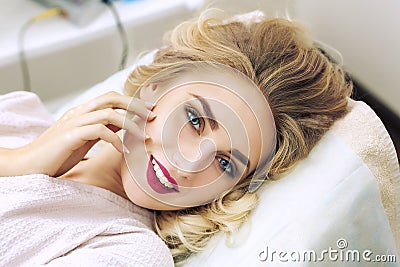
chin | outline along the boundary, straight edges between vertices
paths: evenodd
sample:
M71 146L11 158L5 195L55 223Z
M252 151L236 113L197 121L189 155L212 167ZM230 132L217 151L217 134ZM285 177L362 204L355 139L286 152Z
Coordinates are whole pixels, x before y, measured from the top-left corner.
M122 181L124 190L126 194L130 201L136 205L146 209L155 210L179 210L184 209L179 207L168 205L156 199L144 192L131 176L128 172L121 171Z

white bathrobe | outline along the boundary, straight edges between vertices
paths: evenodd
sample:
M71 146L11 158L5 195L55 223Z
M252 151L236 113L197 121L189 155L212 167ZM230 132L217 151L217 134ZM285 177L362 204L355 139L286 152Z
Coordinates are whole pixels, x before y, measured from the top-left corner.
M173 266L173 260L167 247L161 239L152 231L152 213L107 190L73 181L55 178L40 174L9 177L0 177L0 266L38 266L42 265L59 266ZM19 92L15 92L0 96L0 147L16 148L30 142L52 124L52 119L37 96L33 93Z

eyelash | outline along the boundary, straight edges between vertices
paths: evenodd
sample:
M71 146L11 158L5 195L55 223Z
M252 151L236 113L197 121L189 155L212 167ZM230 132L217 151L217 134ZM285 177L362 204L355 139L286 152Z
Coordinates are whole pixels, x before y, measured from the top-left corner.
M204 120L194 108L190 107L186 107L185 110L188 121L191 125L194 130L199 134L201 134L202 130L204 127ZM234 178L236 170L236 169L233 163L232 163L228 160L222 157L218 157L217 159L219 167L223 172L227 172L227 174L232 178ZM226 168L222 166L221 161L227 161L229 164L229 166L230 167ZM198 122L193 122L193 120L198 120ZM232 170L228 171L227 171L228 168L232 168L230 169ZM196 128L197 125L200 128Z
M199 135L204 127L204 120L194 108L190 107L186 107L185 109L187 118L192 127L195 129ZM198 120L198 128L199 126L198 130L195 125L197 124L193 123L193 122L194 118L196 120Z
M232 178L234 178L235 177L236 169L234 164L228 160L222 157L221 157L217 158L217 159L219 166L219 167L223 172L227 172L228 176ZM222 166L221 162L222 160L227 162L229 163L229 167L228 168L232 169L229 171Z

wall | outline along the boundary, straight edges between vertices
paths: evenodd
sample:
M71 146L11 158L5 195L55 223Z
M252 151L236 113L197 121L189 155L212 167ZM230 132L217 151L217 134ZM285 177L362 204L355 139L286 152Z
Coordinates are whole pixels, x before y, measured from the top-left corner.
M354 78L366 88L375 96L384 102L393 111L400 117L400 64L400 1L394 0L376 1L350 0L321 1L313 0L298 0L293 2L292 12L293 17L306 23L318 39L324 41L340 51L344 59L344 65Z
M382 1L374 0L369 1L357 0L279 0L245 1L215 0L207 1L208 5L221 8L231 12L239 13L259 9L269 16L284 17L288 14L293 20L298 20L309 27L315 38L337 49L341 53L344 60L344 66L358 82L372 94L383 102L400 117L400 65L400 0L386 0Z

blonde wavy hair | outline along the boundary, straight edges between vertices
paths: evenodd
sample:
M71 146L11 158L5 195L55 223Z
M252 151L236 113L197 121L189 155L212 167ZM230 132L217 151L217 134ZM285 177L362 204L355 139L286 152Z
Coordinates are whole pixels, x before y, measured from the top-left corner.
M214 12L205 11L197 20L185 22L176 27L166 38L165 46L158 50L151 65L138 66L127 79L125 93L132 96L145 81L166 68L193 61L206 61L224 64L238 70L246 75L257 85L271 105L277 130L277 143L276 152L268 177L273 179L292 168L297 162L306 157L314 146L335 121L347 114L347 98L351 95L352 85L342 68L333 62L321 48L317 47L304 29L296 23L283 19L273 19L261 18L246 23L231 19L227 21L214 16ZM175 263L179 265L192 254L201 251L213 235L221 231L229 235L235 233L258 202L257 194L247 192L250 179L246 179L241 183L236 185L234 189L209 204L177 211L155 211L155 229L171 250Z

